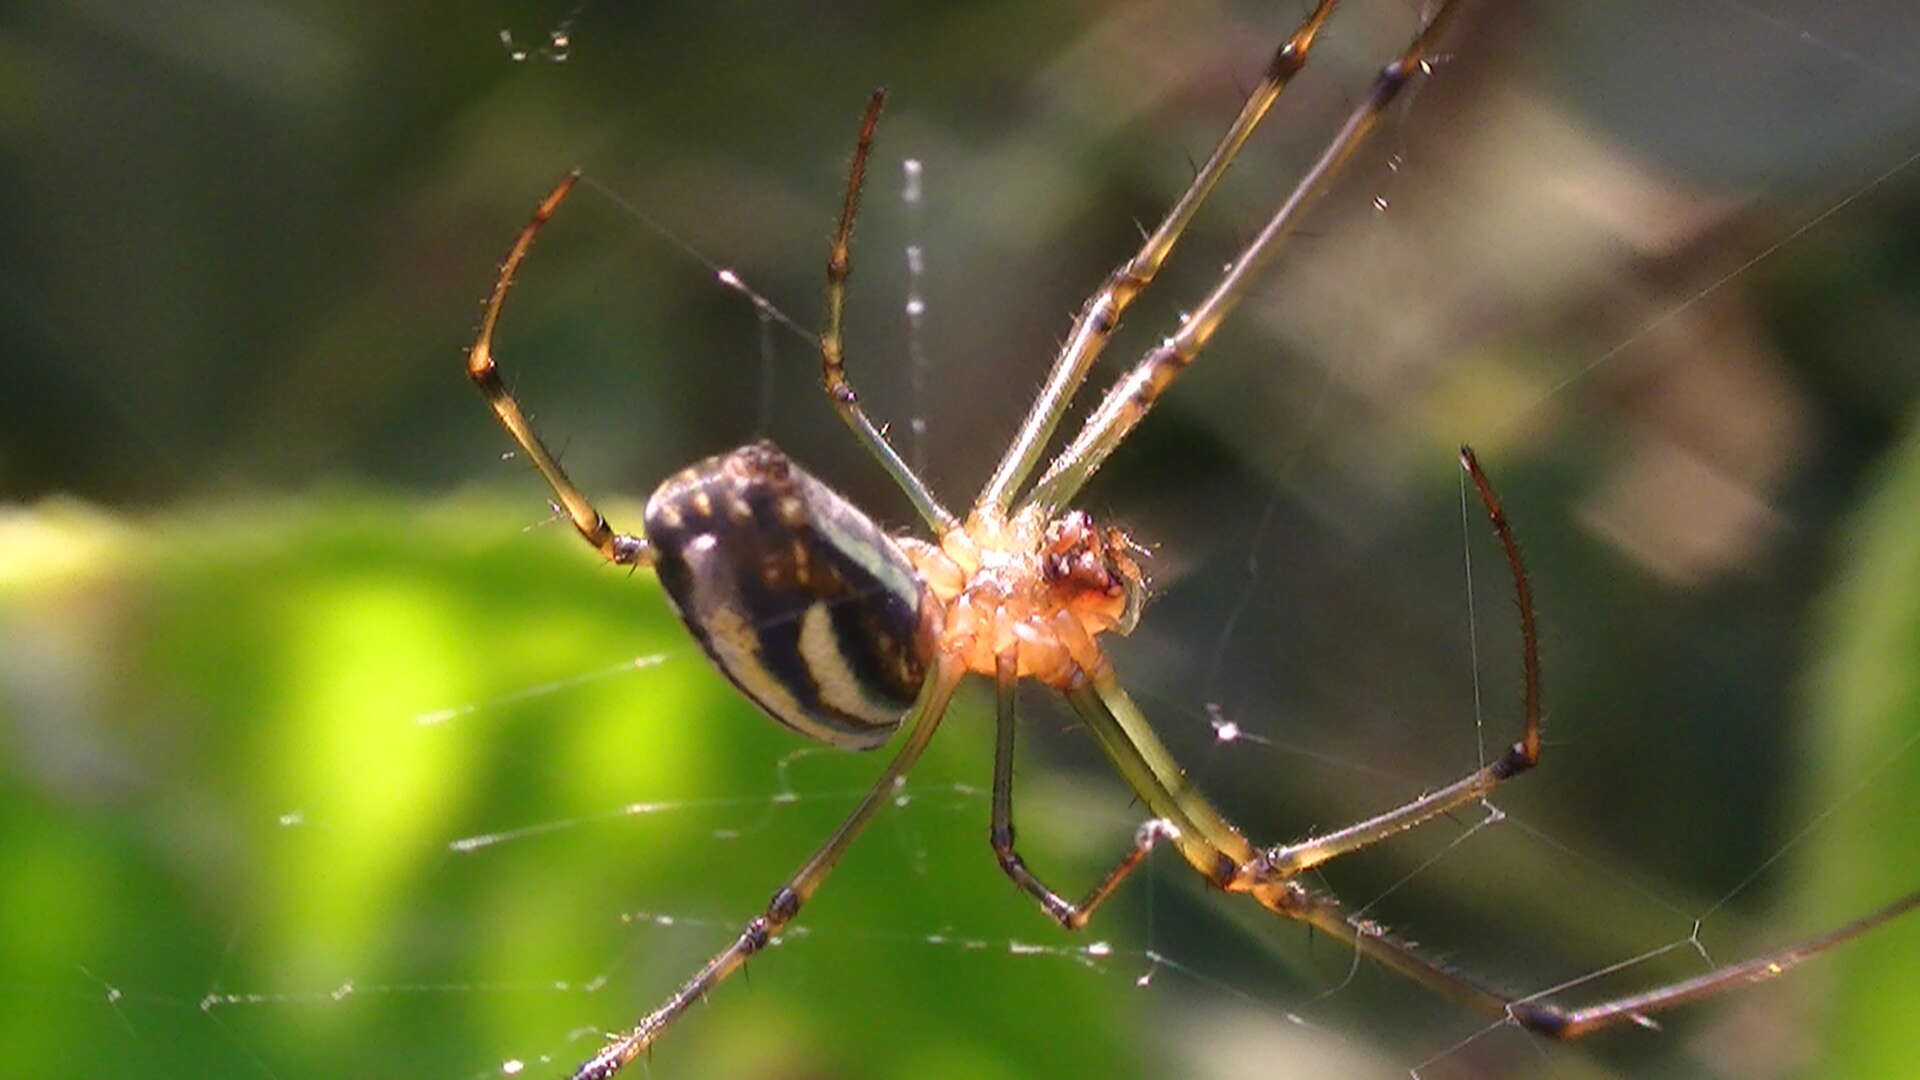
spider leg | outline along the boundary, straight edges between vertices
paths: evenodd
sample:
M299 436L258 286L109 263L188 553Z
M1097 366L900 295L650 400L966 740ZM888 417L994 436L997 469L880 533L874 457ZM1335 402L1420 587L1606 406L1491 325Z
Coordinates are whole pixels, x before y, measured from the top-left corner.
M843 327L847 280L851 273L850 240L864 182L865 171L886 93L875 89L865 111L850 168L840 216L827 263L827 301L826 324L819 336L824 391L837 412L897 483L935 534L944 533L958 524L864 412L855 389L846 377L843 353Z
M1339 0L1321 0L1273 55L1262 78L1190 184L1138 252L1111 275L1080 311L1039 395L977 502L980 507L1004 513L1020 484L1026 480L1090 368L1114 332L1126 308L1153 279L1198 210L1288 83L1306 64L1308 53Z
M1187 316L1177 331L1151 350L1111 388L1072 441L1027 495L1026 506L1049 518L1078 492L1148 411L1170 382L1193 362L1225 318L1245 296L1255 278L1299 222L1302 210L1317 198L1373 130L1393 101L1426 67L1433 46L1458 9L1458 0L1440 0L1435 13L1406 50L1381 70L1368 94L1355 108L1338 133L1252 241L1234 260L1215 287Z
M1567 1041L1627 1024L1650 1025L1649 1014L1728 993L1783 973L1816 956L1860 937L1882 924L1920 907L1919 890L1832 931L1769 953L1645 991L1570 1010L1539 1000L1552 991L1520 996L1501 993L1427 955L1373 921L1347 912L1336 900L1271 872L1271 852L1257 853L1244 838L1186 779L1118 682L1110 666L1103 665L1066 694L1129 787L1156 813L1182 830L1174 839L1190 863L1212 884L1227 891L1245 893L1276 914L1314 927L1396 972L1476 1010L1541 1035Z
M1140 825L1132 846L1077 905L1051 889L1030 871L1016 850L1011 798L1015 740L1017 675L1015 654L1010 653L999 656L996 674L997 702L997 730L990 831L990 844L1003 871L1018 886L1036 900L1045 913L1067 930L1083 929L1095 911L1143 861L1157 839L1176 836L1174 825L1156 817Z
M1310 925L1401 974L1476 1009L1535 1033L1566 1041L1627 1024L1650 1025L1650 1014L1723 994L1774 977L1920 907L1918 890L1831 931L1765 954L1641 992L1570 1009L1540 1001L1551 991L1525 996L1504 995L1426 955L1371 920L1349 913L1332 897L1310 891L1295 878L1304 870L1407 830L1455 808L1479 800L1500 783L1538 763L1540 752L1540 669L1531 589L1518 545L1497 495L1470 448L1462 447L1460 461L1480 497L1509 565L1520 615L1523 654L1525 719L1521 736L1503 756L1452 785L1360 823L1295 844L1258 851L1188 781L1104 661L1066 694L1110 759L1141 800L1181 832L1174 837L1191 864L1213 884L1228 891L1245 892L1272 912ZM1001 797L996 759L996 818Z
M467 373L486 399L501 424L528 455L552 489L559 509L565 512L578 533L610 562L630 566L651 565L654 553L644 537L615 532L571 479L535 432L501 378L493 357L492 338L516 271L527 254L539 229L546 223L580 177L577 170L568 174L539 204L534 214L518 235L502 265L485 309L480 329L467 357Z
M942 664L928 680L929 686L916 709L912 730L904 744L851 813L820 848L774 893L765 911L746 924L740 935L654 1010L645 1015L631 1029L613 1039L571 1074L571 1080L608 1080L647 1049L668 1025L761 950L791 922L847 849L880 808L891 800L901 779L917 761L939 727L965 668L951 662Z
M1264 876L1265 857L1192 786L1153 733L1109 666L1103 665L1084 682L1066 692L1068 698L1136 795L1154 811L1183 830L1175 839L1190 862L1210 883L1226 891L1245 892L1274 913L1311 925L1418 982L1481 1011L1504 1016L1513 1000L1419 953L1411 944L1393 937L1376 924L1349 916L1333 898L1311 892L1298 882Z
M1501 756L1459 781L1414 800L1401 807L1347 827L1293 844L1274 847L1264 854L1262 876L1282 881L1335 857L1362 848L1486 797L1500 784L1536 766L1541 755L1541 682L1535 613L1531 588L1519 547L1498 496L1470 448L1462 446L1459 461L1475 487L1506 557L1514 590L1522 640L1523 720L1521 737Z
M1629 1023L1649 1025L1648 1015L1775 977L1920 905L1920 891L1913 892L1866 916L1806 941L1653 989L1568 1010L1529 997L1511 998L1494 992L1427 957L1370 921L1349 915L1330 897L1315 895L1289 879L1334 857L1358 850L1486 796L1502 782L1538 764L1541 750L1541 686L1535 611L1529 582L1516 539L1498 497L1470 448L1462 447L1459 459L1481 499L1510 568L1522 635L1524 720L1521 737L1499 758L1459 781L1371 819L1301 842L1269 849L1249 867L1255 882L1246 890L1269 909L1306 922L1405 974L1492 1015L1501 1016L1530 1031L1566 1041Z
M1095 668L1063 693L1123 780L1156 817L1173 827L1172 841L1193 868L1218 887L1228 890L1243 878L1243 868L1261 854L1205 797L1191 782L1126 692L1103 654Z
M1817 936L1774 951L1647 991L1566 1010L1541 1004L1530 998L1510 1003L1507 1013L1523 1028L1564 1040L1570 1040L1630 1023L1646 1026L1650 1014L1701 1000L1777 977L1806 961L1853 940L1894 919L1920 907L1920 890L1913 891L1865 916Z
M1295 882L1256 886L1250 890L1259 902L1280 914L1303 921L1394 970L1482 1012L1506 1020L1528 1031L1566 1042L1628 1024L1653 1028L1652 1014L1707 999L1774 978L1823 953L1847 943L1920 906L1920 891L1912 892L1860 918L1825 933L1762 955L1648 990L1570 1009L1541 1001L1554 990L1516 997L1497 992L1420 952L1414 945L1396 938L1372 920L1350 914L1333 898L1310 892Z

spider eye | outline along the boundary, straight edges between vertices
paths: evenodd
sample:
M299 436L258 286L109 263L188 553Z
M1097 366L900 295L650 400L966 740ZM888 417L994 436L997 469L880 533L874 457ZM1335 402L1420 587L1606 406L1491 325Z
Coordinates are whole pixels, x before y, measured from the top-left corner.
M645 532L658 553L657 573L675 611L721 671L768 715L803 734L843 748L868 750L884 744L919 694L933 650L932 625L925 618L924 587L903 553L869 518L766 441L699 462L661 484L648 501Z

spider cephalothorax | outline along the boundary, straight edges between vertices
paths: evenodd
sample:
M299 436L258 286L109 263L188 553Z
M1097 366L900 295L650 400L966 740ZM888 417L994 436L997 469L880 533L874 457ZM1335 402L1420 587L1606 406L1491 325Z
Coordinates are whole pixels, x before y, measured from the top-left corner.
M1034 515L971 514L966 522L942 534L937 545L909 538L898 541L945 613L941 647L975 672L996 676L1002 656L1012 655L1015 673L1062 689L1104 663L1094 638L1109 631L1125 634L1136 624L1146 591L1142 573L1130 554L1136 548L1121 529L1097 527L1089 515L1076 509L1044 523Z

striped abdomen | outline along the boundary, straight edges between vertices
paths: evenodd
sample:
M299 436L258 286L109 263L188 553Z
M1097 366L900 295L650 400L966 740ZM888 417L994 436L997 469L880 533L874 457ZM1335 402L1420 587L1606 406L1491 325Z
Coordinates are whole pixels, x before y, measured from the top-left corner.
M700 462L665 481L651 496L646 511L646 536L657 552L656 572L677 613L723 673L770 716L808 736L850 749L873 749L886 741L919 694L933 649L933 631L922 584L898 546L859 510L793 463L771 443L760 442Z

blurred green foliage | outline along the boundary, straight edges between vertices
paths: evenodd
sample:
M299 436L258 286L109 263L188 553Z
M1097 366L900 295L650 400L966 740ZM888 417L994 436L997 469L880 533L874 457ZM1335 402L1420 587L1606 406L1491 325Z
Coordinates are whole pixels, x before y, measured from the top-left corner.
M35 616L38 671L15 672L17 689L42 695L29 735L37 780L9 785L0 809L11 842L0 857L9 899L0 952L13 1001L4 1029L15 1062L76 1075L366 1076L489 1074L510 1058L578 1058L725 940L853 800L877 767L871 756L809 757L792 763L794 802L779 798L792 738L749 713L688 645L647 578L595 571L569 547L526 542L511 510L475 500L432 507L338 497L213 519L113 522L57 505L6 524L9 613ZM951 788L983 779L986 731L969 709L911 783L937 809L891 814L850 857L794 936L687 1022L660 1059L686 1075L1012 1077L1136 1067L1128 984L1056 956L1009 957L1006 942L1047 933L994 869L984 841L983 799ZM531 700L422 724L443 706L499 700L556 674L616 664L636 650L666 652L659 665ZM937 928L992 942L992 954L921 964ZM663 913L713 921L696 929L624 924L617 914L658 903ZM533 835L460 854L450 840L529 824ZM628 799L657 804L657 811L619 812Z
M1838 923L1913 888L1914 853L1920 852L1920 816L1909 811L1920 796L1920 774L1911 757L1920 739L1920 544L1920 429L1911 430L1884 474L1877 478L1856 524L1846 576L1832 594L1824 622L1830 644L1817 676L1815 723L1804 738L1804 751L1813 762L1810 807L1832 812L1802 863L1815 886L1806 890L1806 905L1824 921ZM1910 1030L1915 1009L1913 972L1920 969L1920 928L1901 926L1837 958L1821 1076L1896 1077L1911 1068L1912 1054L1899 1035Z

